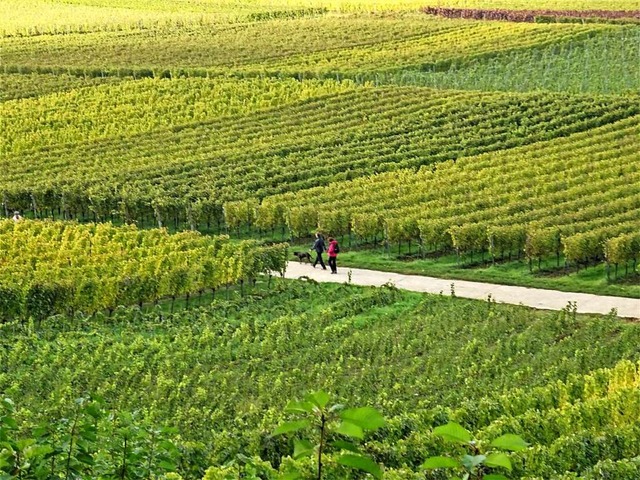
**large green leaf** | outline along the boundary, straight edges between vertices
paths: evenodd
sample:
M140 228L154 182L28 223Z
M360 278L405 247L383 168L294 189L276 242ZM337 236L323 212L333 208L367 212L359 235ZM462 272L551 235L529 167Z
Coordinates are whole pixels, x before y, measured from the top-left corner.
M310 441L306 440L302 440L294 439L294 449L293 458L298 459L303 457L312 455L314 451L314 445Z
M322 410L326 406L330 399L329 395L325 392L321 391L316 391L318 392L313 392L307 395L305 399L306 401L311 403Z
M492 467L502 467L508 469L510 472L512 469L512 465L510 460L508 456L504 453L500 452L496 452L488 455L485 461L485 465Z
M433 430L433 434L441 437L448 441L457 443L468 444L472 439L470 432L465 429L460 425L454 422L451 422L447 424L437 427Z
M519 436L514 434L506 434L497 438L491 442L491 446L505 450L514 451L520 451L525 449L530 445Z
M364 433L363 429L359 426L349 422L341 422L335 430L336 433L350 437L354 438L363 439L364 437Z
M88 465L94 465L94 460L92 456L86 453L80 452L76 454L76 459L81 462Z
M175 445L174 443L170 441L165 439L160 442L159 446L165 450L165 451L174 453L179 454L179 450Z
M17 421L14 418L7 416L0 418L1 422L0 423L4 424L5 428L10 429L17 429L18 427Z
M10 440L8 441L0 441L0 448L2 449L6 449L9 453L13 453L15 450L15 443Z
M340 416L343 420L348 421L360 427L365 430L375 430L384 426L386 421L379 411L371 407L360 407L362 408L348 409L341 412Z
M173 461L165 459L165 460L160 461L158 464L159 467L165 471L169 472L173 472L177 469L177 465Z
M469 470L473 469L484 462L487 456L483 455L474 455L476 456L468 455L464 455L461 461L464 466Z
M237 453L239 454L236 454L236 458L240 463L245 464L249 464L249 465L253 464L253 459L241 453Z
M286 422L275 429L272 435L278 435L282 434L295 432L303 429L309 427L310 423L308 420L300 420L296 421Z
M509 480L509 478L503 475L499 474L486 474L488 475L484 475L483 480Z
M53 447L46 445L33 445L24 450L24 454L25 458L30 459L44 456L54 451Z
M35 439L27 438L29 439L25 439L17 440L15 442L16 448L20 451L22 451L28 447L35 444L36 440Z
M285 412L290 413L311 413L313 410L313 404L309 402L299 401L290 401L285 408Z
M97 419L101 418L103 414L98 403L90 403L85 409L86 413L93 417L93 418Z
M350 454L345 454L338 457L337 462L340 464L354 468L371 474L376 478L381 479L383 475L382 470L378 464L368 457L360 455Z
M453 468L462 467L461 463L457 460L452 458L440 456L432 456L434 457L427 458L422 465L423 470L424 469L449 468Z

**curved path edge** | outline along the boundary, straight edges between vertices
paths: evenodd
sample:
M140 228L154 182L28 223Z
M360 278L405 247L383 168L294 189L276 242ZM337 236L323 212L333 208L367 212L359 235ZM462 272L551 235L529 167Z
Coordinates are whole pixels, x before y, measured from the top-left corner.
M438 278L416 275L406 275L397 273L345 267L338 269L338 274L334 275L328 270L324 271L319 266L315 268L308 263L288 262L285 278L296 279L304 276L319 282L344 283L350 281L353 285L368 286L379 286L390 283L401 289L418 292L450 295L453 289L456 297L481 300L487 300L490 294L495 302L526 306L546 310L562 310L571 302L577 302L577 313L608 314L615 308L619 317L635 319L640 319L640 299L607 296L542 289Z

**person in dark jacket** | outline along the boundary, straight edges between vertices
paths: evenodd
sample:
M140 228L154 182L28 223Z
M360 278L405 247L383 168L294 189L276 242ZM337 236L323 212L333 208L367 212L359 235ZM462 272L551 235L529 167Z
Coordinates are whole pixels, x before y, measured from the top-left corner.
M337 274L337 256L339 252L339 248L338 243L335 239L329 237L329 242L328 255L329 259L328 262L331 269L331 274Z
M315 261L313 265L314 269L319 262L324 270L326 270L326 267L323 261L322 254L325 250L325 244L323 236L320 233L316 233L316 239L312 247L312 248L316 253L316 257Z

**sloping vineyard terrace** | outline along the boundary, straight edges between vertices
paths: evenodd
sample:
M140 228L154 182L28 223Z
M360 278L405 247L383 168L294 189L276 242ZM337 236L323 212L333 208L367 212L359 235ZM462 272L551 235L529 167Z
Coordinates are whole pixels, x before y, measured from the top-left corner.
M284 1L264 0L253 0L249 2L240 2L236 0L191 0L187 1L159 0L3 0L5 14L0 19L0 36L33 36L47 34L67 34L75 32L120 31L150 29L163 25L188 26L207 24L220 24L243 23L273 18L295 18L322 13L392 13L415 12L424 4L419 0L288 0Z
M458 9L442 7L426 7L421 10L426 14L439 16L447 18L459 18L479 20L497 20L515 22L567 21L571 19L611 20L620 19L633 19L640 20L640 10L550 10L508 10Z
M237 244L229 242L228 236L208 237L190 231L170 236L164 229L138 230L134 226L118 227L106 224L80 226L72 223L3 220L0 224L0 320L6 321L30 317L40 321L54 314L94 313L98 311L111 311L118 306L158 302L160 298L187 296L187 305L189 296L255 279L259 275L284 270L286 259L286 245L262 246L252 240Z
M81 88L43 96L33 99L0 104L0 115L4 121L0 146L5 156L49 146L73 144L125 136L129 137L163 128L193 124L231 116L240 117L272 108L301 102L315 97L352 91L359 87L350 82L338 82L331 80L298 82L292 79L249 79L241 81L230 79L211 80L200 78L122 80L105 76L105 81L118 83L97 88ZM36 80L40 77L56 77L52 75L35 75ZM4 78L16 79L17 75L8 75Z
M434 87L490 91L501 90L514 92L543 90L569 93L636 94L640 91L640 51L637 47L640 42L640 28L627 26L606 31L584 39L525 50L502 52L492 56L444 68L433 67L422 71L411 70L385 75L376 74L376 80L380 83L396 83Z
M79 138L76 143L39 148L0 160L0 166L9 172L0 179L0 191L6 212L15 209L30 211L37 216L60 215L65 218L104 219L115 214L125 221L150 222L194 225L222 221L222 203L289 192L386 171L418 167L486 152L507 149L591 129L639 113L638 103L625 98L570 97L562 95L532 94L515 95L468 92L440 92L421 88L387 87L379 89L361 89L314 98L278 108L151 132L143 135L86 142ZM230 228L246 222L247 218L227 219Z
M161 27L181 27L202 25L242 23L259 19L263 16L267 18L296 18L300 16L326 13L328 8L310 4L304 0L297 2L288 1L278 10L274 10L274 2L269 0L246 2L240 2L233 0L202 0L180 1L158 0L148 1L126 0L3 0L4 14L0 19L0 36L19 37L50 35L67 35L73 33L132 31L148 30Z
M579 40L616 28L610 25L583 25L571 24L551 25L430 19L426 16L411 15L395 19L373 16L304 18L294 21L277 20L266 22L174 29L168 28L138 32L95 33L78 35L0 39L0 68L6 73L68 73L84 76L189 76L236 75L247 76L284 74L297 77L338 76L360 76L377 72L391 72L410 67L423 68L463 63L508 51L518 51Z
M345 49L388 42L426 37L456 28L461 22L442 23L414 14L389 18L370 15L320 18L303 18L295 21L281 20L212 25L169 26L148 30L121 32L99 32L88 34L45 37L10 38L0 39L0 61L5 71L27 71L31 69L67 70L87 69L86 75L101 76L113 69L122 69L124 74L150 68L150 73L160 75L164 69L179 69L220 67L227 74L230 67L280 59L293 55L309 54L320 51Z
M95 86L107 83L119 83L121 79L114 77L100 77L86 78L62 74L58 75L46 74L42 75L38 74L27 74L23 75L5 74L0 74L0 83L3 87L0 91L0 102L11 100L44 96L53 93L67 91L89 86Z
M638 10L639 5L637 0L536 0L535 5L536 9L557 10L623 10L627 11L634 10ZM426 0L421 7L429 6L439 8L457 8L480 9L526 10L530 10L533 3L529 0L444 0L430 1Z
M570 136L509 150L439 164L433 169L423 168L419 172L401 171L264 199L257 213L257 223L264 228L272 228L284 221L295 235L307 235L309 231L319 228L334 235L354 234L362 238L383 238L392 243L417 241L427 250L444 251L452 249L463 255L487 252L498 258L526 253L531 260L564 254L566 261L578 263L605 258L605 252L613 264L636 262L640 252L637 228L640 221L640 157L636 144L640 131L640 119L637 115L624 120ZM612 244L619 235L626 239L616 247Z
M305 78L345 76L356 78L403 71L407 69L442 69L454 64L462 65L505 52L522 51L553 45L560 45L597 35L614 27L600 25L586 26L568 25L552 26L524 24L486 23L459 21L459 23L443 24L449 27L420 38L382 43L370 46L290 56L285 61L265 62L237 67L238 72L246 75L287 74Z

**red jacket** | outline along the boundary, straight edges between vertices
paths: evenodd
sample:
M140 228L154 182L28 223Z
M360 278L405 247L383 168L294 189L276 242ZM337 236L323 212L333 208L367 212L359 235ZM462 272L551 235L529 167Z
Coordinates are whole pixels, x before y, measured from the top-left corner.
M338 244L339 243L335 240L331 241L333 242L330 242L328 250L328 256L331 257L337 257L338 253L335 250L335 249Z

